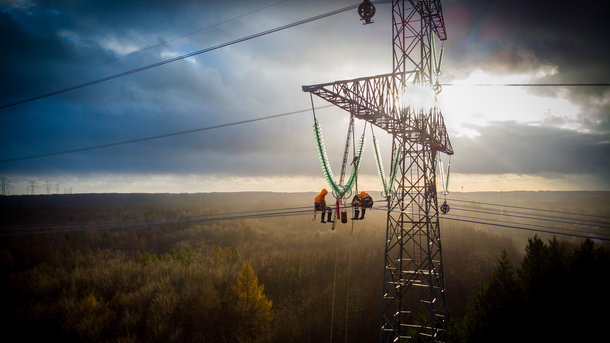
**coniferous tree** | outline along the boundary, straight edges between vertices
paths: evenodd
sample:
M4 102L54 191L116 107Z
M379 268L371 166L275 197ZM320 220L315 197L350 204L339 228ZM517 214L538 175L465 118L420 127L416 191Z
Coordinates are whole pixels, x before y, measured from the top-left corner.
M236 328L235 332L237 341L242 342L263 342L269 340L269 333L271 324L273 320L272 305L272 301L268 299L264 293L264 286L259 284L257 275L252 267L248 262L244 262L240 273L235 284L232 289L235 298L234 305L236 320Z
M604 274L609 262L609 255L600 248L595 249L592 241L587 239L579 248L571 250L554 238L546 244L537 236L529 240L524 258L515 273L505 253L500 257L496 267L490 278L482 284L479 290L469 301L465 315L454 334L457 340L466 342L564 342L597 341L603 337L603 315L594 312L608 308L608 300L605 294L608 284Z
M514 334L513 319L518 313L520 300L518 294L518 286L515 277L514 269L505 251L504 251L500 257L490 279L483 284L475 296L474 295L467 307L467 313L464 318L461 330L461 335L465 342L509 342L514 340ZM498 337L495 334L499 331L503 332L502 336Z

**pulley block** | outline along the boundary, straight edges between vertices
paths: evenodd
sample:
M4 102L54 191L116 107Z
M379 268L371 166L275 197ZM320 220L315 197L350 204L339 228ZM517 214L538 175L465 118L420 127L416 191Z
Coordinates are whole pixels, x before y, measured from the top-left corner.
M371 0L365 0L359 5L358 9L358 13L363 21L364 21L365 26L367 24L373 23L373 21L371 20L375 13L375 6L369 1Z
M447 214L450 210L450 206L446 203L448 202L444 201L440 208L442 213L445 214Z

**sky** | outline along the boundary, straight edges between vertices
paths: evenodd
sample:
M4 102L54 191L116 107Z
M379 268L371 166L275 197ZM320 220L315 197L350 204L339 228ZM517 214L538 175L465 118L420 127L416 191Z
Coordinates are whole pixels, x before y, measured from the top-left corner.
M391 73L391 5L378 3L373 25L363 25L353 10L83 88L0 109L0 176L7 178L11 194L38 194L53 193L145 192L314 191L326 187L314 141L310 97L300 86ZM467 86L479 83L610 83L610 27L604 2L595 1L579 7L568 1L442 0L447 33L440 82L460 85L444 87L438 99L455 153L451 158L450 192L532 190L610 190L610 87L487 87ZM0 0L0 107L218 45L361 2L353 0L295 0L89 1ZM335 175L339 173L349 114L336 108L327 107L316 110ZM10 160L225 124L298 111L302 112L271 119L99 149L21 160ZM380 190L382 186L375 167L370 133L367 137L359 185L361 189ZM389 169L391 138L377 129L382 156ZM329 105L319 98L314 100L315 107ZM358 121L356 131L360 133L364 125Z

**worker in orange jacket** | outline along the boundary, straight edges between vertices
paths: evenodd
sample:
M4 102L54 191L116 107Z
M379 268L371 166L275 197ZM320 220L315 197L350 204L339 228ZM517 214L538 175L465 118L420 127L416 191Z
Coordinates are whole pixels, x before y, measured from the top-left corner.
M327 207L326 204L325 197L328 193L328 192L324 187L319 194L314 198L314 210L316 211L320 211L322 212L321 223L331 222L332 208ZM327 212L327 219L325 222L325 215Z
M354 216L351 220L363 220L365 216L366 208L372 208L373 204L373 200L371 196L363 191L356 195L355 195L352 201L352 205L355 209L354 210ZM361 207L362 212L359 218L360 212Z

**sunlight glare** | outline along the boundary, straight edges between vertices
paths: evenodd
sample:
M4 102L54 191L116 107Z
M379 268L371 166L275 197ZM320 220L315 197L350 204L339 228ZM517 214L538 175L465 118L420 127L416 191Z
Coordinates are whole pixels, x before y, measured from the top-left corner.
M534 91L532 87L502 86L502 84L534 82L539 77L556 73L555 69L548 67L525 74L497 75L486 71L478 70L473 72L465 79L452 81L455 86L445 86L439 97L439 105L444 114L445 122L453 135L471 137L477 133L472 127L485 126L488 122L507 121L514 121L532 123L542 123L551 116L576 120L582 108L562 97L563 91L553 89L554 93L541 94ZM474 86L477 84L492 84L497 86Z
M399 107L403 109L407 107L411 107L417 111L422 110L427 111L432 108L436 105L436 97L433 89L427 86L415 84L404 87L399 96Z

